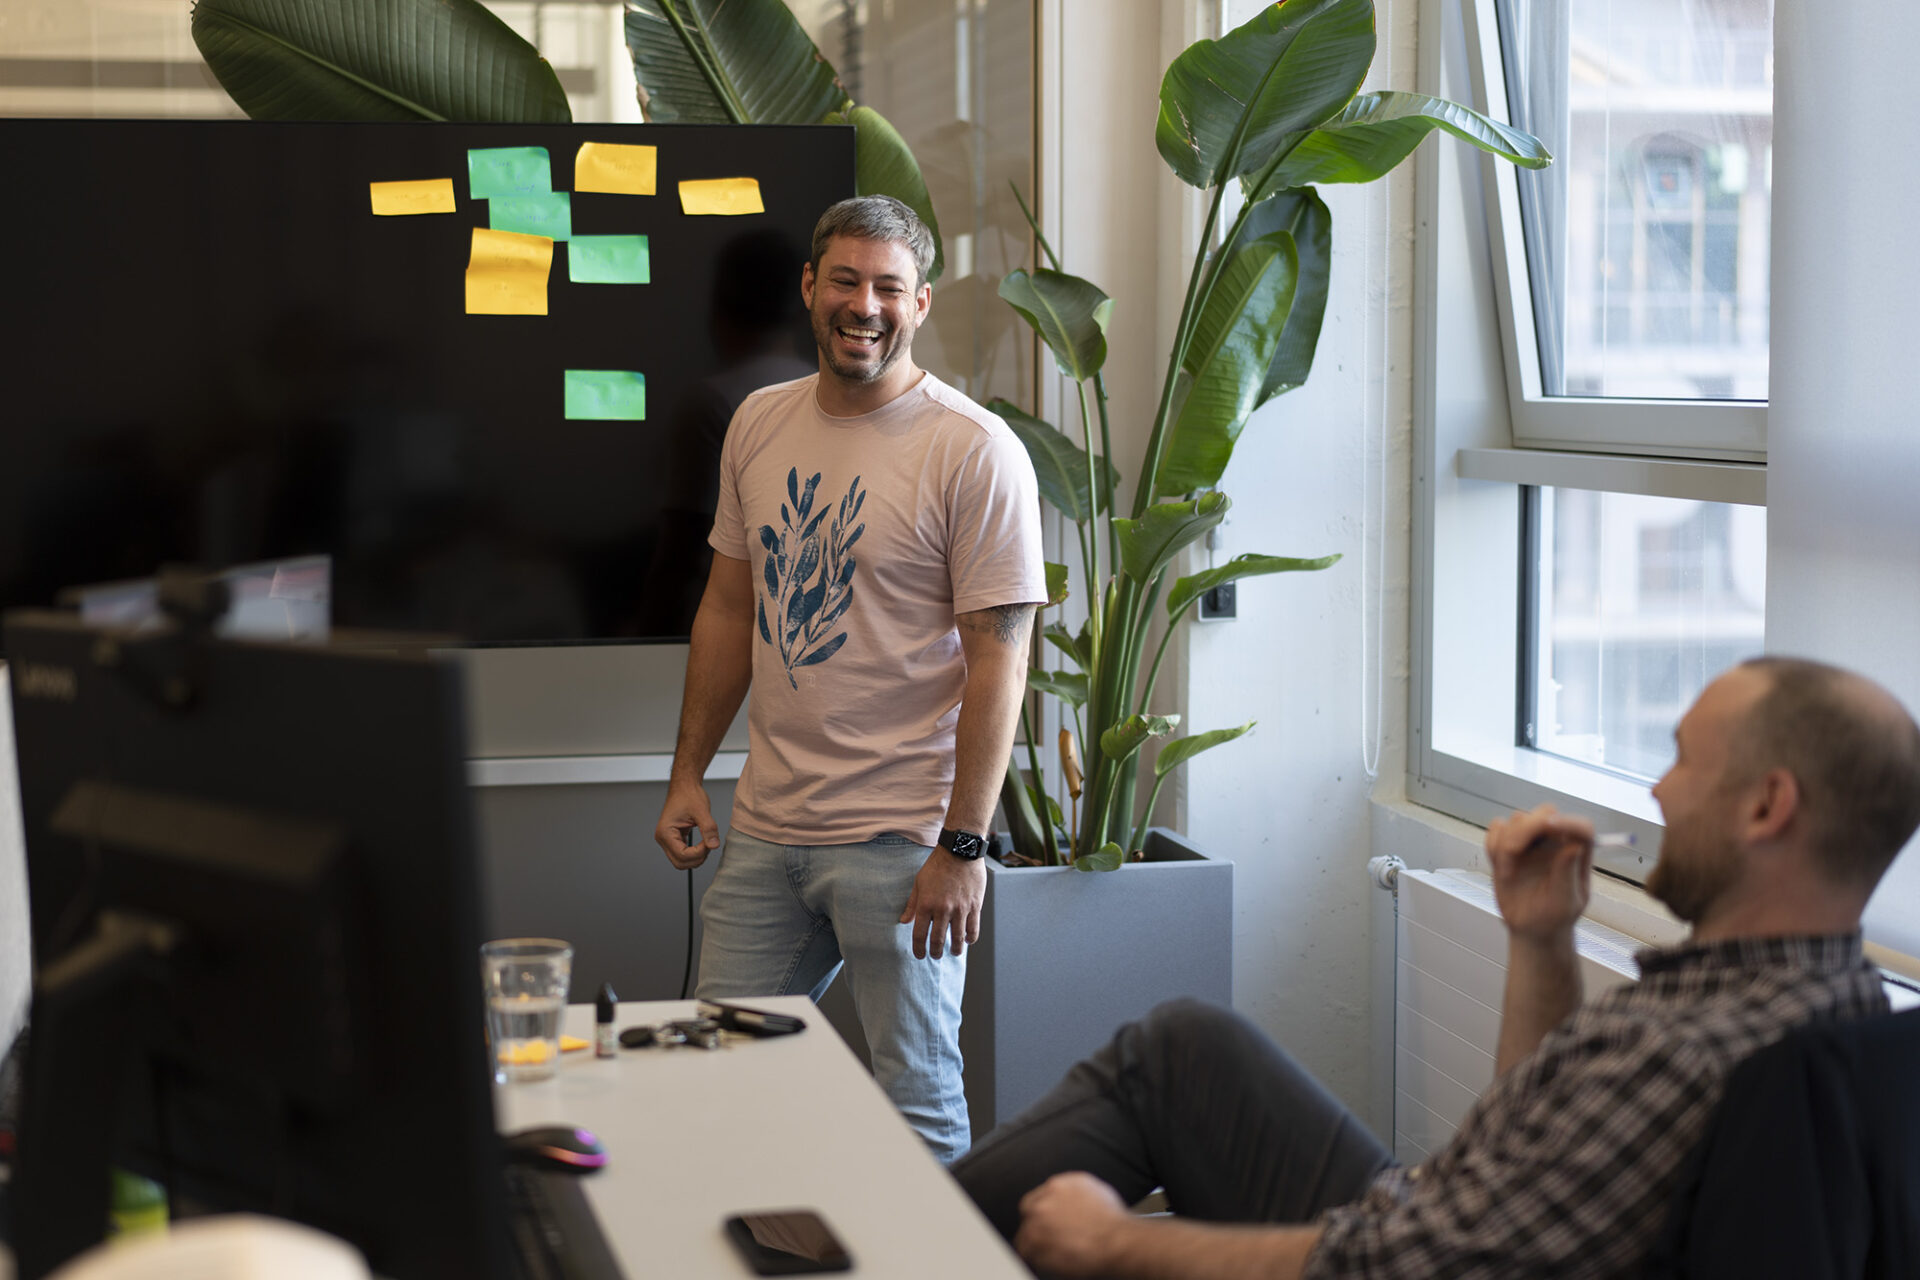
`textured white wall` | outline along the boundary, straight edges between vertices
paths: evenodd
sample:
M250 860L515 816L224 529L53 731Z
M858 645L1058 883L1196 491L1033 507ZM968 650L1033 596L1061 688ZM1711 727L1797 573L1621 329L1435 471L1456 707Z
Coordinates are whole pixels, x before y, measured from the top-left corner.
M1920 39L1920 8L1886 1L1848 6L1777 0L1775 12L1775 115L1768 493L1769 504L1767 649L1817 657L1865 671L1920 710L1920 416L1911 382L1915 335L1920 332L1920 256L1910 251L1912 210L1920 199L1920 154L1898 142L1920 127L1920 105L1911 93L1910 51ZM1920 855L1911 843L1868 908L1868 931L1908 955L1920 955Z

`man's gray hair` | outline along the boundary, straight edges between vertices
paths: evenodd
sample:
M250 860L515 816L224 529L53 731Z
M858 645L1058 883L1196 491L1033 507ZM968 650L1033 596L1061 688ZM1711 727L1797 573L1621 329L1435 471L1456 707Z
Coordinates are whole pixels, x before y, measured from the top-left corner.
M908 205L894 197L871 195L844 199L825 211L817 223L812 238L810 264L816 276L830 240L838 236L900 244L906 247L914 261L917 272L915 290L925 284L934 258L933 235Z

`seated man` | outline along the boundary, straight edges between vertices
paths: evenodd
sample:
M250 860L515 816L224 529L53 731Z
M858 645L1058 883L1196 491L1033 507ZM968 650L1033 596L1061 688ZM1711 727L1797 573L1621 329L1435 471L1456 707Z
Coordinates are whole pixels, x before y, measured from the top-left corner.
M1703 1131L1731 1068L1799 1023L1864 1016L1886 1008L1878 973L1863 959L1858 920L1875 884L1920 821L1920 728L1890 694L1864 678L1817 663L1761 658L1715 680L1678 725L1676 762L1654 788L1667 828L1647 888L1694 928L1687 946L1641 954L1641 980L1582 1005L1573 929L1588 901L1593 827L1545 807L1491 824L1485 841L1497 898L1509 935L1509 962L1495 1080L1442 1152L1418 1167L1401 1168L1347 1111L1258 1032L1233 1014L1192 1003L1168 1005L1126 1028L1037 1105L988 1136L953 1173L1028 1262L1044 1274L1137 1277L1634 1276L1661 1226L1678 1168ZM1177 1218L1134 1217L1125 1206L1161 1185Z

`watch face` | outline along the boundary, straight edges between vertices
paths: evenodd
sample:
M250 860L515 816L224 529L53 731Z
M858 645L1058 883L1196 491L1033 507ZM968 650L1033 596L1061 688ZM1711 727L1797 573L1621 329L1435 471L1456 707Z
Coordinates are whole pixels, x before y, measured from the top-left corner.
M980 858L985 853L986 843L983 837L969 832L949 829L942 832L941 843L954 855L970 861Z

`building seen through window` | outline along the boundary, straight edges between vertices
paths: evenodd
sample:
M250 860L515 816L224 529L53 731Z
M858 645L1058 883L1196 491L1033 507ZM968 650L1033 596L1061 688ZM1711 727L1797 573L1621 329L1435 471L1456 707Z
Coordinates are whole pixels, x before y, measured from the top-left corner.
M1772 97L1771 0L1500 0L1500 18L1514 122L1542 137L1557 158L1549 169L1520 175L1544 389L1551 395L1673 399L1764 400L1767 396Z
M1759 507L1569 489L1541 488L1535 563L1539 605L1530 746L1649 781L1663 773L1673 759L1672 727L1708 682L1732 665L1761 653L1764 639L1765 573L1765 510Z

